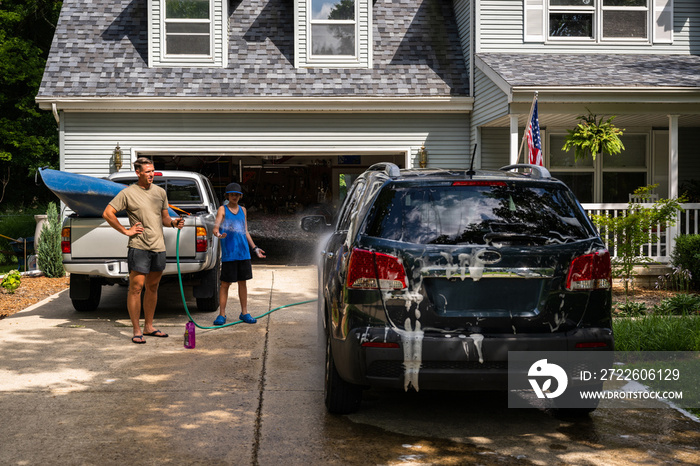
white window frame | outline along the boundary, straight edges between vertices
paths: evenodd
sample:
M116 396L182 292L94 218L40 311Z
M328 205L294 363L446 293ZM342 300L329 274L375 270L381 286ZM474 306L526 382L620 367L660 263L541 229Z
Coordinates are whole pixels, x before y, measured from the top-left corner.
M645 0L645 6L636 7L616 6L604 6L604 0L591 0L592 6L555 6L551 5L551 0L545 0L545 31L546 42L553 43L569 42L584 43L610 43L621 42L628 43L632 42L637 43L652 43L654 30L653 23L652 0ZM646 37L617 37L607 38L603 37L603 17L605 11L646 11ZM550 15L554 13L589 13L593 15L592 26L592 38L586 37L566 37L550 36Z
M307 38L308 36L307 51L308 63L316 63L333 65L342 64L354 64L358 62L360 35L358 18L360 13L359 9L360 3L358 0L354 0L354 20L326 20L313 19L312 14L312 0L306 0L309 14L307 25ZM354 55L317 55L313 54L313 37L312 30L314 25L353 25L355 38Z
M163 52L162 62L167 62L171 61L178 62L184 61L194 63L210 63L214 61L213 54L215 45L214 42L214 3L215 0L208 0L209 8L209 19L181 18L166 19L166 0L161 0L161 49ZM209 54L170 54L167 49L167 24L188 23L208 24L209 48ZM193 34L181 34L184 35L195 35Z

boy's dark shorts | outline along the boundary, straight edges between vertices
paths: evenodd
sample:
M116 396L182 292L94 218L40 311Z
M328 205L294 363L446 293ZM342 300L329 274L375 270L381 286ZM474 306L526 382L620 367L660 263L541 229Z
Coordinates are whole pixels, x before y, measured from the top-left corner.
M162 272L166 266L166 252L157 252L149 251L133 248L128 248L127 262L129 270L144 274L148 274L150 272Z
M253 278L251 260L247 259L248 260L239 260L223 262L221 272L221 281L230 283L249 280Z

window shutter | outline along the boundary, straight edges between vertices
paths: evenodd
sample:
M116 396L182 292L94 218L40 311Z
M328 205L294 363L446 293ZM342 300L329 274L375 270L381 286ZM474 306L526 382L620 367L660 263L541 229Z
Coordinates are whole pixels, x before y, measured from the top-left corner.
M673 23L674 19L673 10L673 0L653 0L653 18L654 22L653 27L653 43L673 43Z
M524 42L544 42L545 38L545 25L544 2L547 0L524 0ZM663 0L654 0L658 2Z

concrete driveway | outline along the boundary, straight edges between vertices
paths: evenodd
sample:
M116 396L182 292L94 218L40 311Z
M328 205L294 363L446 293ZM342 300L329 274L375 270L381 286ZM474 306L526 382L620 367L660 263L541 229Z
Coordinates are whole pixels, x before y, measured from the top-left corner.
M94 313L75 313L66 293L0 321L0 465L69 464L179 464L233 465L384 464L534 464L617 465L636 464L700 464L700 424L670 409L599 409L588 420L563 421L537 409L508 409L504 395L484 392L402 392L366 391L361 412L348 416L328 416L323 405L324 358L318 335L315 303L285 308L259 320L255 325L242 324L219 330L197 330L196 349L183 349L184 324L187 320L176 283L162 285L155 326L171 335L168 339L147 337L147 345L132 345L123 287L104 287L101 308ZM255 316L278 306L316 298L316 268L310 267L256 266L249 287L249 309ZM216 314L194 314L195 320L209 326ZM233 290L228 313L231 318L239 315Z

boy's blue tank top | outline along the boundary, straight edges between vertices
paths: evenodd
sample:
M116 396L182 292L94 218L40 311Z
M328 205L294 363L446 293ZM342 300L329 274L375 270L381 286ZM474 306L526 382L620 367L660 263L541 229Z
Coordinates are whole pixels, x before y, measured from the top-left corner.
M245 216L241 207L239 206L237 215L232 213L228 206L224 206L225 212L224 219L219 229L220 233L226 233L226 237L221 239L222 253L222 262L251 259L248 242L246 237L245 222Z

